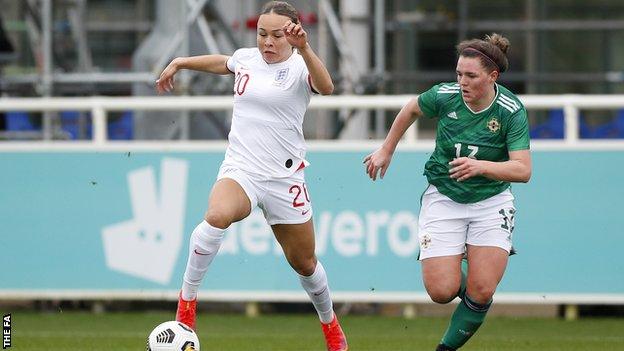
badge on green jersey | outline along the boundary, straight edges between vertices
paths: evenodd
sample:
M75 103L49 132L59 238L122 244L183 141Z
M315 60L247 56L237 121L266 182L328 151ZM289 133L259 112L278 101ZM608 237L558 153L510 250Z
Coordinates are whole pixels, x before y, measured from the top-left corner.
M500 126L500 124L497 118L496 117L492 117L488 122L487 125L488 129L492 132L495 133L499 130Z

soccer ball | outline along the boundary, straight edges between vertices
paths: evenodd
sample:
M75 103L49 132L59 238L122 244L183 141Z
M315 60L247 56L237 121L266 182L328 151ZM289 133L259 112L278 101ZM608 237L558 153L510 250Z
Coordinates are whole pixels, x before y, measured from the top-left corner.
M183 323L176 321L167 321L155 327L148 337L147 347L147 351L200 351L200 345L198 337L194 331Z

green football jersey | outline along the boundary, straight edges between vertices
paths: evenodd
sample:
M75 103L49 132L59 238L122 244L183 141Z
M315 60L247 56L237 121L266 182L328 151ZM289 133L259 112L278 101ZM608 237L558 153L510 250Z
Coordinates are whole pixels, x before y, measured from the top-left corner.
M438 117L436 144L435 150L426 164L424 173L429 183L435 185L441 193L460 203L474 203L488 198L500 193L509 187L509 182L493 180L479 175L460 182L449 177L449 162L458 157L468 157L497 162L508 161L508 151L526 150L530 148L527 114L525 108L515 95L501 85L495 84L496 95L491 105L478 113L473 112L463 100L459 83L443 83L433 87L419 96L418 105L425 116L431 118Z

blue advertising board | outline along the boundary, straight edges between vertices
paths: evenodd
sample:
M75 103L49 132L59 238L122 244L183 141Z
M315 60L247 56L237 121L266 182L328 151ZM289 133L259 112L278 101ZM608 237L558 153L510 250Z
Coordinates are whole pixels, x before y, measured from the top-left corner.
M135 152L101 151L8 152L0 152L0 263L2 268L0 290L44 291L48 289L161 291L179 289L186 261L190 233L203 217L209 193L223 157L223 151L183 152L144 151ZM533 176L529 184L513 184L517 210L513 244L520 253L511 259L507 273L498 291L512 293L624 294L624 265L618 259L624 246L622 202L624 195L621 172L624 158L622 151L533 151ZM305 169L307 184L313 205L317 252L329 275L332 291L424 293L417 256L419 247L417 220L420 196L427 184L421 172L430 152L418 151L398 151L384 180L373 182L365 175L362 159L371 150L351 151L309 151L310 167ZM300 291L299 281L285 260L260 211L256 209L249 218L228 228L224 243L201 288L208 291Z

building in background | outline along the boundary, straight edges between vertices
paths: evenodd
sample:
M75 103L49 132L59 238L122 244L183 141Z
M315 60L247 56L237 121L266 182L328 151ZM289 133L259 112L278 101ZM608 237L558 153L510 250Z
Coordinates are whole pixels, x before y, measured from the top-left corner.
M501 76L501 82L520 94L624 94L624 46L618 44L624 41L624 2L617 0L603 0L598 4L580 0L559 1L415 0L297 0L291 2L299 9L312 44L326 63L336 83L338 94L411 94L420 92L437 82L454 80L455 44L461 40L499 31L511 40L510 71ZM213 53L230 54L238 47L255 45L255 20L264 0L193 0L179 1L157 0L32 0L22 1L0 0L7 33L15 45L16 53L6 66L2 85L9 96L154 95L153 82L164 65L174 56ZM221 139L227 136L229 115L224 112L150 112L128 111L109 115L109 135L123 139ZM309 139L356 139L379 138L385 134L396 111L344 111L338 112L310 111L305 127ZM89 115L68 111L60 114L45 113L46 117L35 116L34 128L42 128L41 138L89 139ZM624 137L624 111L586 111L581 118L581 137ZM178 95L222 95L230 93L231 77L186 73L179 76ZM529 111L535 137L562 138L563 115L560 110L547 111ZM435 122L423 121L419 126L423 137L431 136Z

